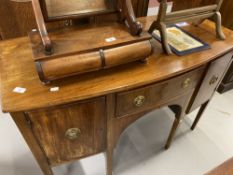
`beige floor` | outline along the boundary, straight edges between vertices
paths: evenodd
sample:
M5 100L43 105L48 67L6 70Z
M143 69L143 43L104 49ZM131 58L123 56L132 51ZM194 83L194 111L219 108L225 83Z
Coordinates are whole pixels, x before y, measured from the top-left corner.
M114 155L114 175L200 175L233 156L233 90L223 95L215 94L214 98L195 131L191 132L189 128L195 115L195 112L189 115L181 126L172 146L168 151L162 150L173 120L173 114L166 108L154 111L144 117L128 128L120 140ZM40 175L42 174L38 166L18 130L8 114L0 114L0 175ZM105 166L104 155L100 154L71 164L54 168L55 175L105 175Z

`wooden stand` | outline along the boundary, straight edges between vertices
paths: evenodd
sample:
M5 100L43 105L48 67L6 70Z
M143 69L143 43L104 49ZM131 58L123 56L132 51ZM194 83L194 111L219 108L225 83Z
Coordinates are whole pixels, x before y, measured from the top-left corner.
M219 11L222 4L223 0L216 0L216 3L213 5L195 8L179 11L169 13L165 13L167 12L168 3L167 5L167 0L159 0L160 4L160 7L159 14L156 21L152 24L149 30L149 33L151 33L155 30L159 30L161 37L161 41L164 52L168 54L172 54L171 48L170 47L168 43L168 38L166 31L166 25L181 22L187 21L190 22L195 22L195 26L200 24L206 19L211 18L215 21L216 29L216 37L224 41L225 37L221 29L221 15Z
M32 32L30 34L31 44L32 42L33 57L41 81L46 84L50 83L51 81L66 77L104 69L135 61L140 60L144 61L152 52L152 47L150 42L151 36L146 32L141 33L140 37L130 35L122 24L116 23L110 23L110 25L101 25L93 27L90 25L80 28L73 28L61 30L51 33L50 36L53 42L53 49L54 53L51 55L45 55L43 45L40 39L40 35L38 31Z
M127 63L139 60L146 60L152 52L152 47L150 43L151 36L147 32L143 32L141 23L136 20L132 6L131 0L118 0L116 4L111 0L96 0L96 2L92 2L86 1L81 4L79 2L67 3L66 1L44 0L32 0L33 7L38 28L38 31L31 32L30 37L32 45L34 59L39 76L41 81L46 84L54 80L70 76L98 70L108 68ZM93 26L89 25L84 27L64 29L59 32L51 33L49 37L46 27L45 22L50 22L56 20L69 20L75 18L89 17L112 13L117 13L119 23L114 22L103 25Z
M107 6L105 2L102 8L98 11L94 9L84 13L84 12L81 11L76 14L72 14L68 15L67 13L62 14L64 15L56 16L49 16L48 8L55 8L53 7L49 7L49 6L46 2L46 0L32 0L33 9L35 14L37 24L39 32L44 48L44 53L47 55L52 55L53 53L53 47L46 28L45 21L50 22L55 20L70 19L77 18L94 16L104 14L115 13L119 13L119 20L126 23L127 28L128 26L129 32L133 35L139 35L142 31L142 25L136 20L133 9L132 5L131 0L118 0L116 5L112 0L108 0ZM66 3L64 2L60 2L58 1L56 5L62 7L67 8L64 4ZM84 7L89 6L88 1L82 3L86 4L84 6ZM64 12L57 12L57 10L55 14L61 14ZM76 6L79 4L75 4L72 6ZM96 4L100 4L97 1ZM82 9L83 11L86 9ZM95 4L94 2L91 3ZM53 5L52 3L51 6Z

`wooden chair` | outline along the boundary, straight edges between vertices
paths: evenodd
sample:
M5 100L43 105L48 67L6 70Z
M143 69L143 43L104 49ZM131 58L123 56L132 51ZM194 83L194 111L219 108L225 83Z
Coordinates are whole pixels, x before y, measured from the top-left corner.
M159 14L158 15L157 19L151 26L149 30L149 33L153 33L154 30L159 30L161 37L161 41L163 48L164 51L168 54L172 54L171 48L170 47L168 43L168 37L166 31L166 26L170 24L174 24L180 22L188 21L189 22L195 22L196 25L198 25L204 21L205 19L212 18L214 19L216 26L216 32L217 38L224 40L226 38L225 37L221 29L221 15L219 11L222 4L223 0L216 0L215 4L196 8L194 8L167 13L167 11L168 5L167 0L159 0L160 4Z

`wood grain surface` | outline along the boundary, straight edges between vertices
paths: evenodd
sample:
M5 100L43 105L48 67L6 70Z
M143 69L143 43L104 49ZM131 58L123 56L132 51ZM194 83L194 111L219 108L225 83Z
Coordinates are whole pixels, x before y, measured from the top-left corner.
M88 74L81 76L72 77L62 81L58 81L48 86L42 85L39 79L35 69L32 57L32 52L27 37L3 42L0 43L2 62L2 67L1 71L2 77L2 88L1 92L2 98L2 108L4 112L11 112L42 108L76 101L108 94L112 92L118 92L131 89L170 78L177 75L196 68L209 62L226 53L231 51L233 48L233 32L225 28L223 30L227 38L225 41L216 40L215 35L215 28L212 22L207 21L200 26L201 27L187 26L184 28L195 36L210 44L211 49L182 57L179 57L175 55L167 56L163 53L162 54L161 46L157 41L153 41L153 46L154 52L146 64L138 63L134 63L110 69ZM146 18L139 19L147 30L155 18L154 16ZM27 88L27 91L23 94L12 93L12 90L16 87L22 87ZM59 92L50 92L50 88L56 86L60 87Z
M228 160L214 169L204 175L232 175L233 173L233 158L232 158Z
M198 84L200 81L203 74L204 68L205 67L201 67L193 71L187 73L181 76L149 86L147 86L143 88L133 90L120 93L117 94L116 105L116 116L121 117L126 115L130 115L150 109L154 109L155 107L160 105L166 103L172 99L175 99L176 97L188 92L193 89L195 89ZM140 96L144 96L144 100L140 106L135 105L135 99ZM185 81L186 81L189 80L189 84L185 85Z
M13 38L21 36L26 36L28 31L32 29L36 28L36 23L31 4L31 2L22 2L24 3L9 1L11 0L1 0L0 3L0 31L2 38L2 39L6 39Z

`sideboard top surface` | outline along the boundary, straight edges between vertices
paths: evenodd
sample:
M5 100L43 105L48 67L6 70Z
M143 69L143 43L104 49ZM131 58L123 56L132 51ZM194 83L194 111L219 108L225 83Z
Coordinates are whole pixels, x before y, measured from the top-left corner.
M216 58L232 50L233 50L233 32L223 27L223 31L227 37L225 41L216 40L215 33L215 28L213 23L209 21L205 21L201 26L195 27L190 25L183 27L188 31L211 45L211 49L181 57L175 55L167 56L162 51L160 43L153 41L154 52L147 63L143 63L137 62L113 68L100 71L77 76L57 81L51 84L46 86L41 83L37 74L32 56L32 51L28 37L21 38L0 42L0 58L1 90L2 110L5 112L14 112L31 110L63 104L91 98L138 87L164 80L196 68L207 63ZM155 17L145 17L138 20L144 24L144 29L147 30ZM24 94L18 94L13 92L14 87L22 87L27 89ZM59 91L55 92L50 92L50 88L59 86Z

